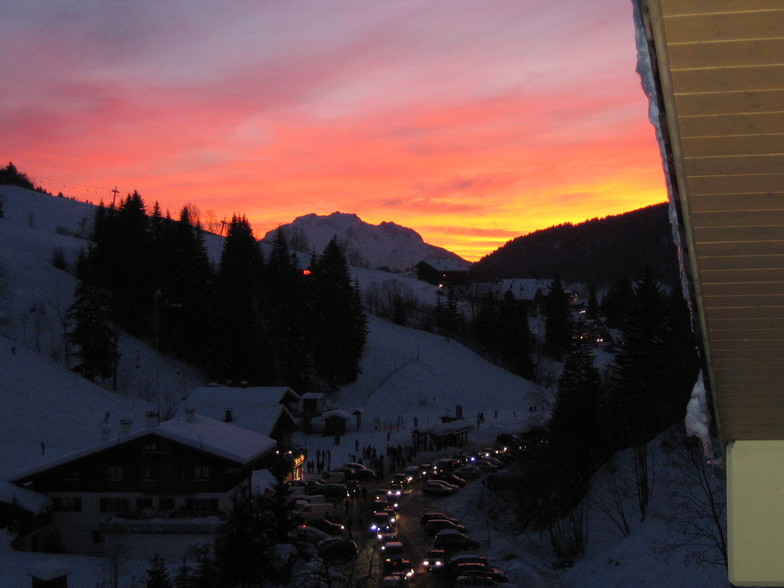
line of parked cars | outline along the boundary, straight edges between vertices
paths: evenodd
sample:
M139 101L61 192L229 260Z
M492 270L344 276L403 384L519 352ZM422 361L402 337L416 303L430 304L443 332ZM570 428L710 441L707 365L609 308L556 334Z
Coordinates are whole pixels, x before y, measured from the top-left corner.
M399 487L393 487L374 490L373 498L373 513L371 517L370 531L375 533L381 560L381 564L384 575L379 582L379 588L405 588L415 573L410 561L405 555L403 545L397 534L397 511L402 491Z
M465 531L465 527L456 519L452 518L441 512L428 512L420 515L420 522L425 533L434 536L433 548L426 555L422 563L425 572L442 577L446 583L458 586L495 586L508 582L508 577L503 571L490 565L486 557L472 552L480 547L479 543L470 538Z
M425 573L437 575L448 585L471 587L476 586L497 586L508 582L508 577L502 570L490 565L486 557L473 552L480 548L480 543L470 537L465 526L460 521L441 512L427 512L420 515L420 521L424 534L433 537L433 547L427 554L422 563ZM459 453L451 457L446 457L421 466L421 477L425 480L422 486L423 493L437 496L453 494L466 485L468 480L473 480L503 467L514 458L502 448L485 448L472 453Z

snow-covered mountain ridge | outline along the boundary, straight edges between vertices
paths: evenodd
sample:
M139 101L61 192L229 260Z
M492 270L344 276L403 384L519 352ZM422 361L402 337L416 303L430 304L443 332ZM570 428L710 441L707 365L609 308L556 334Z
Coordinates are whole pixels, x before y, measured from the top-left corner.
M308 214L297 218L292 222L280 227L292 244L292 248L305 253L322 251L331 238L336 237L345 248L347 259L351 265L370 268L386 268L395 272L409 271L419 262L426 259L446 259L461 262L468 268L470 263L445 249L424 242L423 238L414 230L386 220L375 226L362 220L355 214L334 212L329 215ZM271 243L278 228L266 233L262 241Z

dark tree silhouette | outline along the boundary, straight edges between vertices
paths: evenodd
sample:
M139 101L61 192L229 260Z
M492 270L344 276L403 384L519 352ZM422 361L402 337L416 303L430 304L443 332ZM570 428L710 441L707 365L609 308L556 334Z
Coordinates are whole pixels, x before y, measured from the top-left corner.
M81 361L72 369L81 374L90 381L94 381L98 378L108 378L114 374L119 356L118 351L118 335L110 321L111 311L108 294L100 288L82 280L77 287L74 301L67 311L66 318L68 326L68 341L74 348L73 354Z
M329 391L334 391L339 386L355 381L359 372L359 364L367 334L367 320L358 289L352 283L345 258L337 239L333 238L327 245L312 271L310 282L310 298L313 310L311 339L313 363L316 376L323 381Z
M558 275L556 275L551 284L547 298L544 312L545 316L545 347L548 353L553 357L560 360L570 349L572 332L572 327L570 313L569 300Z
M260 307L260 289L263 264L263 257L246 218L234 216L229 226L221 257L217 281L217 294L216 315L218 319L214 360L212 372L217 379L231 381L235 383L246 382L253 385L265 383L269 381L268 352L269 344L261 322Z

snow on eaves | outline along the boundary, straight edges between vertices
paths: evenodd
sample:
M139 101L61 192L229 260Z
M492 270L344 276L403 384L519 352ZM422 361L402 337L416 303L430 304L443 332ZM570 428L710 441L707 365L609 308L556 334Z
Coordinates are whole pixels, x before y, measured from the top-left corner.
M192 418L192 422L186 417L179 417L163 422L155 428L155 432L165 438L207 451L215 455L243 464L248 464L273 449L276 445L276 441L266 436L249 430L196 414Z
M103 443L71 453L17 473L9 478L13 481L23 480L39 473L141 438L149 435L153 435L207 452L242 465L247 465L273 449L277 442L266 436L238 427L199 415L193 415L191 421L186 418L175 418L161 423L156 426L133 431L119 435Z
M18 486L6 481L0 481L0 503L17 506L34 514L40 514L50 509L53 504L51 498Z

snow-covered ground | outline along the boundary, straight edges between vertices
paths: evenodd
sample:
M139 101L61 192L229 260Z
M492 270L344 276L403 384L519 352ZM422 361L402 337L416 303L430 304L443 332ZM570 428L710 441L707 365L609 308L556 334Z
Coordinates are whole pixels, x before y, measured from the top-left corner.
M76 237L89 224L94 208L85 204L0 185L6 218L0 219L0 334L0 481L19 471L98 443L101 423L106 418L115 425L121 415L133 415L135 423L144 423L144 413L157 403L156 388L171 403L205 382L192 370L155 354L146 344L128 337L122 337L123 371L119 380L121 393L112 393L67 371L58 340L61 336L60 313L71 302L74 278L49 264L55 247L62 248L67 260L73 260L85 241ZM424 426L456 411L459 404L470 424L481 410L486 421L469 435L472 446L491 445L498 433L520 431L543 422L550 393L483 360L457 342L432 334L408 329L371 317L368 342L358 381L342 390L332 403L351 412L362 409L362 429L347 433L337 446L331 437L298 434L295 440L311 453L330 448L333 464L347 462L356 445L408 444L414 417ZM508 572L514 586L550 587L677 586L700 588L727 586L726 572L720 567L697 567L685 561L688 550L668 556L661 547L673 542L666 524L673 488L684 480L668 480L665 450L655 452L657 467L649 514L643 523L631 520L631 532L625 537L615 533L599 509L588 508L586 557L568 570L557 570L545 536L513 530L508 504L476 483L444 501L444 508L489 539L484 548L494 564ZM91 557L13 552L6 537L0 544L0 588L29 588L32 566L57 560L71 567L70 586L90 588L103 585L110 575L109 562ZM431 300L433 287L385 272L355 270L363 287L377 280L399 280L425 300ZM148 562L122 562L120 567L122 588L140 587ZM208 246L214 258L220 253L220 237L209 236ZM628 471L629 456L618 457L618 472ZM423 462L436 456L421 454ZM381 421L383 431L373 425Z

